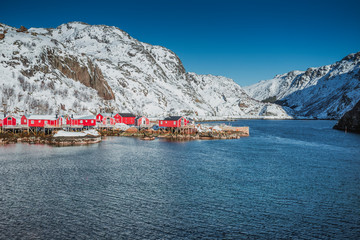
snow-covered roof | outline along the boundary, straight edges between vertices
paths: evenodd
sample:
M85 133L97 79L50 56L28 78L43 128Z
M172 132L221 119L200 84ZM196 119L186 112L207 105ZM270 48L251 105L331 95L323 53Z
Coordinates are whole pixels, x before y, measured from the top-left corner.
M61 130L54 135L54 137L84 137L88 135L98 137L101 135L95 130L90 130L79 132L69 132Z
M56 116L57 115L30 115L28 118L28 119L33 120L57 120L59 117L59 115L57 119Z
M72 119L88 119L92 120L93 118L95 121L96 117L97 116L91 115L77 115L69 117Z
M114 114L112 113L99 113L104 117L113 117Z
M16 116L11 114L7 114L5 118L5 115L4 114L0 114L0 118L3 119L9 117L15 118L16 119L20 119L19 116Z

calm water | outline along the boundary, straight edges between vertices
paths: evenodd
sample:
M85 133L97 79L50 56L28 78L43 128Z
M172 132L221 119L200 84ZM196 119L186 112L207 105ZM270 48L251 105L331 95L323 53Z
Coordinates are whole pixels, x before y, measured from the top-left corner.
M360 239L360 135L348 134L330 129L335 121L272 121L250 120L233 122L232 125L248 125L251 129L251 137L234 140L167 142L163 140L143 141L131 138L110 138L97 145L59 148L41 145L14 144L0 147L0 239L194 239L285 238Z

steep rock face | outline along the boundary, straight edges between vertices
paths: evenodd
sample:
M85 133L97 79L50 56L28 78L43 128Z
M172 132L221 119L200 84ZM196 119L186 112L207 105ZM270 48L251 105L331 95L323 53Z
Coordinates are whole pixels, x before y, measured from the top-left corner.
M345 113L344 115L338 122L334 127L334 129L343 130L347 130L345 131L360 133L360 100L354 107L353 109Z
M0 92L12 111L18 112L25 111L40 113L52 113L60 109L67 112L86 113L94 113L100 110L117 111L128 111L149 116L180 115L211 117L215 116L224 117L258 117L271 116L277 118L289 117L283 109L277 105L260 102L249 97L233 80L222 77L207 75L198 75L194 73L186 73L181 61L173 52L163 47L143 43L131 37L126 33L118 28L101 25L89 25L84 23L72 22L53 29L33 28L20 30L3 24L0 25L0 31L7 32L4 39L0 41L0 73L2 77L0 81Z
M267 101L274 102L290 108L290 113L298 117L327 119L325 118L340 118L344 113L352 108L360 98L360 52L358 53L349 55L340 61L333 64L316 68L310 68L305 71L294 71L284 74L275 76L275 78L270 80L260 82L256 84L244 88L247 93L255 99L266 102Z
M67 56L63 57L55 54L50 48L45 55L44 53L45 58L41 58L46 62L52 67L62 72L65 76L81 83L88 87L90 87L97 90L99 96L105 100L112 100L115 98L112 90L105 80L102 72L96 64L95 66L90 59L87 59L87 63L82 63L74 56Z

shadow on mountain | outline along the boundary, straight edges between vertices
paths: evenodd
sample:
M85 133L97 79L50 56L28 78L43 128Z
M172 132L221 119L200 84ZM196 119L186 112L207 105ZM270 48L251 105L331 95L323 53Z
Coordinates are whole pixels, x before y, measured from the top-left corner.
M282 106L287 113L295 118L322 119L326 119L333 120L340 119L344 112L351 107L353 101L347 94L346 89L341 88L327 93L327 95L321 94L319 90L322 87L317 84L301 90L296 91L282 99L274 101L274 103Z

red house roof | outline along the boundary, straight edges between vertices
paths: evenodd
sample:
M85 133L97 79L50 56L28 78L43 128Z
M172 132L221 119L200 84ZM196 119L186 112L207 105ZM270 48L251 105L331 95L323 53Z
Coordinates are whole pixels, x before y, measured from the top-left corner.
M117 113L122 117L134 117L135 119L136 116L134 114L130 113Z

